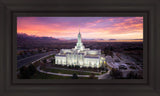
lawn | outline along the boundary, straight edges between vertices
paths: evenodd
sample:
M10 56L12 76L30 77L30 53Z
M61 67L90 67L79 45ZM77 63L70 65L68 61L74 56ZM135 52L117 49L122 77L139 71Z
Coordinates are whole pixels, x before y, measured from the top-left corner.
M62 76L52 75L43 73L36 71L34 75L30 77L32 78L29 79L72 79L72 77ZM77 79L89 79L91 78L85 77L80 77ZM95 79L97 79L96 77Z
M58 73L67 74L74 74L74 73L78 75L89 75L94 74L92 73L86 72L73 71L69 70L55 69L43 68L44 69L40 69L48 72ZM100 75L98 73L94 73L95 74L96 75Z

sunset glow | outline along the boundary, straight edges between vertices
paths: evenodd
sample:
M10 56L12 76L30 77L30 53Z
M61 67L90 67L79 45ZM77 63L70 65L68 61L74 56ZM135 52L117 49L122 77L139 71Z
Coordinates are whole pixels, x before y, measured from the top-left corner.
M77 38L77 35L79 31L79 24L80 26L80 31L82 35L82 38L89 39L134 39L143 39L143 17L17 17L17 33L24 33L30 35L40 36L40 37L44 36L58 38L69 39L73 39Z

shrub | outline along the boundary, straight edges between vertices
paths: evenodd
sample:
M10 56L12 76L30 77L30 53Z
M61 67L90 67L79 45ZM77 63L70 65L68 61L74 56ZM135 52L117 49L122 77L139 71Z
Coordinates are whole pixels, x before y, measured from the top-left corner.
M136 67L132 66L129 67L132 69L136 69Z
M30 73L30 75L33 75L36 71L36 69L34 65L32 64L30 64L28 68L28 69Z
M122 78L122 72L116 69L112 69L110 73L110 75L114 78L118 78L116 79L121 78Z
M72 79L78 79L78 77L76 73L74 73L72 77Z
M91 73L91 76L90 74L89 79L94 79L95 78L95 74Z
M20 79L29 79L30 77L30 73L27 67L24 66L20 68Z
M36 71L36 69L34 65L31 64L27 67L24 66L20 68L20 79L30 79L30 78Z

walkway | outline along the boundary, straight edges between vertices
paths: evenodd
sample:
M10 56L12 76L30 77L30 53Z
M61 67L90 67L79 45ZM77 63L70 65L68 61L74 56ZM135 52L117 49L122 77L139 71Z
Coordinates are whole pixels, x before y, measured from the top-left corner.
M101 75L99 75L98 79L109 79L110 77L109 72L110 74L110 70L108 70L108 72Z

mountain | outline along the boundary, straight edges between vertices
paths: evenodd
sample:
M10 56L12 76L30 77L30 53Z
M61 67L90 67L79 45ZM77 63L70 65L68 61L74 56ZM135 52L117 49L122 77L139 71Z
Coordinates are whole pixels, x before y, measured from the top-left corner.
M115 39L108 39L111 40L117 40Z
M25 34L17 33L17 47L21 48L25 47L26 48L35 47L44 46L48 44L53 44L60 41L61 40L51 37L41 37L33 36Z

